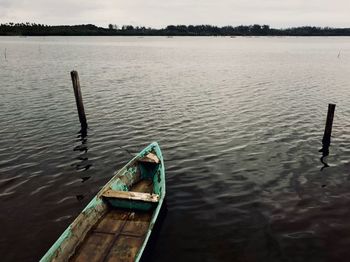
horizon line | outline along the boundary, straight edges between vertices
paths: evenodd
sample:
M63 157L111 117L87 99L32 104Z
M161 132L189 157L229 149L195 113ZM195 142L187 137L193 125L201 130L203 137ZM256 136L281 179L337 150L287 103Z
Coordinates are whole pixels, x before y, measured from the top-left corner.
M107 29L110 24L115 25L119 27L127 26L140 27L144 27L148 29L154 29L159 30L164 29L169 26L209 26L221 28L224 27L233 27L233 28L241 26L252 26L256 25L263 26L269 26L270 29L284 30L287 29L298 28L309 27L325 29L327 28L332 29L349 29L350 27L339 27L327 26L305 25L307 24L295 26L280 27L276 27L270 26L271 25L265 23L259 24L260 23L244 24L235 25L229 24L225 25L207 24L203 23L195 24L183 24L179 23L175 24L169 24L165 26L161 27L155 27L143 25L135 25L131 23L120 24L110 23L105 26L93 24L94 23L89 23L67 24L49 24L33 22L10 22L12 21L8 22L0 22L0 25L10 25L11 23L16 24L23 24L27 25L29 23L29 25L33 25L34 24L38 25L53 26L51 27L58 26L74 26L89 25L93 25L97 27Z

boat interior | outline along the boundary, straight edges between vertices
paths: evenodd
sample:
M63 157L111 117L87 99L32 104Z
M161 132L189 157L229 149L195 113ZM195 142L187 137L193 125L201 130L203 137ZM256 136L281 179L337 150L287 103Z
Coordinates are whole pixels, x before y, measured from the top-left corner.
M156 193L157 189L155 182L158 178L155 177L159 166L159 159L153 154L148 154L147 156L126 168L124 172L130 172L130 176L126 173L122 174L119 178L103 191L101 197L106 204L106 209L103 214L91 228L83 240L76 249L69 261L88 261L92 262L103 261L134 261L145 239L151 223L154 209L157 205L159 200L159 194ZM124 190L120 190L120 184L128 186ZM137 169L133 169L136 165Z

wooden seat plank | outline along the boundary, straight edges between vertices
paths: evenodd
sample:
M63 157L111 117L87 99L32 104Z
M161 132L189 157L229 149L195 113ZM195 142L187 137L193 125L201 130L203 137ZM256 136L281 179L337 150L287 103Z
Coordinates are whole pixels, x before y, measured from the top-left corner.
M145 193L141 192L123 191L119 191L108 189L110 190L106 190L102 195L104 197L108 198L112 198L123 199L140 201L157 203L158 201L159 203L159 195L155 194Z

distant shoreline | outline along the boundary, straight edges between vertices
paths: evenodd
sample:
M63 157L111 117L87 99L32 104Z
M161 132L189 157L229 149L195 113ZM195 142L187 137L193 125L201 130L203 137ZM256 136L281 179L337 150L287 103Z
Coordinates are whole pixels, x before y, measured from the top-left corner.
M257 25L259 24L245 26L243 25L234 27L230 26L219 27L210 25L170 25L161 29L148 28L141 26L135 27L131 25L126 25L119 27L116 25L110 24L108 28L98 27L92 24L80 25L72 25L58 26L30 23L8 23L4 24L0 24L0 36L350 36L350 28L341 28L319 27L308 26L280 29L271 28L267 25Z
M350 35L231 35L233 36L225 35L172 35L169 37L169 35L97 35L99 34L93 35L40 35L1 35L0 33L0 37L15 37L24 38L31 37L29 38L42 37L68 36L75 37L83 36L100 37L98 36L107 37L111 36L130 37L136 37L140 38L149 37L163 37L168 38L179 37L194 37L194 38L198 37L225 38L240 38L238 37L247 38L269 37L277 38L292 37L298 38L299 37L309 38L316 37L350 37Z

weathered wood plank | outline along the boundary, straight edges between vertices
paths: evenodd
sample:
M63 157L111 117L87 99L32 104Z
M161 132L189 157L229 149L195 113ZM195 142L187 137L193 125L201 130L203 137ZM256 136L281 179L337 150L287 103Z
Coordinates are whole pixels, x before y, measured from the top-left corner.
M105 233L114 234L119 231L120 231L122 226L127 219L129 215L129 212L123 211L110 211L98 224L94 230L94 232L98 232Z
M98 233L93 233L89 235L88 235L86 241L85 239L84 243L76 254L70 261L79 262L87 262L85 261L93 262L102 261L108 248L112 242L114 238L114 236L113 235Z
M73 222L67 230L62 234L65 236L65 240L60 244L60 248L55 252L49 260L44 260L42 261L62 262L66 262L68 258L74 255L76 248L79 246L89 233L88 233L93 225L97 223L97 222L107 211L107 206L104 204L96 204L94 208L86 208Z
M159 202L159 195L140 192L120 191L111 190L110 188L110 190L106 190L102 195L103 197L110 198L116 198L121 199L134 200L147 202L151 202L155 203Z
M78 262L83 261L95 262L110 261L134 261L147 233L152 217L153 212L134 212L111 209L98 223L94 230L86 237L84 241L70 261Z
M153 163L158 164L160 161L158 157L154 154L153 153L149 153L144 157L139 159L138 161L142 162Z
M71 71L71 77L74 91L76 102L79 118L81 125L82 131L85 131L86 133L87 126L88 128L85 112L82 97L79 79L78 72L76 71Z
M146 212L132 212L129 217L129 218L122 231L121 234L126 234L139 236L141 237L145 235L149 227L150 221L151 221L152 213Z
M328 107L327 119L326 122L324 134L322 142L324 147L329 147L331 142L331 137L333 121L335 108L337 106L334 104L329 104Z
M116 242L112 248L106 260L106 261L111 262L130 262L135 261L135 258L137 253L141 246L144 239L143 238L124 236L121 235Z

